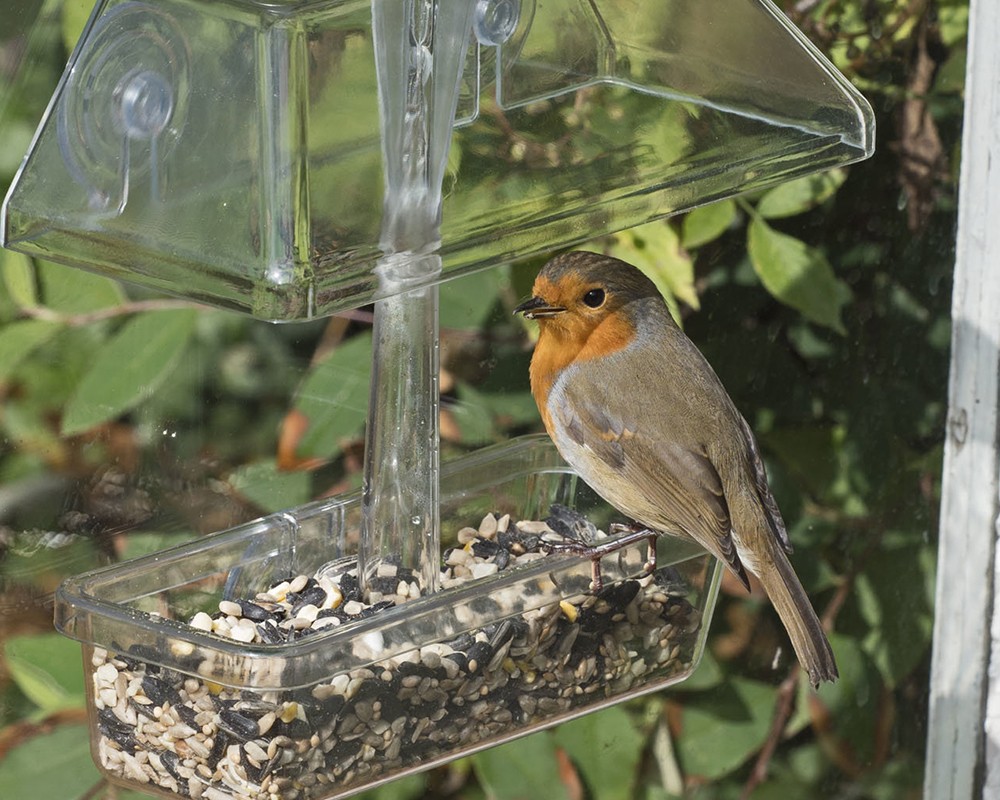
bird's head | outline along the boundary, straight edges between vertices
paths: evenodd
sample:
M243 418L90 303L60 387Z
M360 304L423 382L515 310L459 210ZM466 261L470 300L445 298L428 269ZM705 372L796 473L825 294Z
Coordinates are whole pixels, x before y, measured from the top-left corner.
M623 330L622 335L634 335L636 302L648 298L663 300L655 285L636 268L620 260L604 255L581 251L562 254L547 262L538 275L532 288L532 297L518 305L513 311L538 322L543 336L548 332L562 339L575 340L582 345L599 326L628 328L628 334Z

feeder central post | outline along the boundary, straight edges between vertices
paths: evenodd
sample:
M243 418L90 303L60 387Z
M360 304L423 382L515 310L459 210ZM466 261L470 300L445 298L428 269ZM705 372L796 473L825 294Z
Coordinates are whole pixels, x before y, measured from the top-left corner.
M439 354L437 281L442 265L439 257L442 183L458 94L458 86L470 41L473 0L372 0L372 14L379 93L381 138L385 189L381 241L384 255L375 269L384 298L376 303L371 393L366 434L362 527L358 558L358 576L364 593L381 564L412 569L424 594L437 590L440 546L439 513Z

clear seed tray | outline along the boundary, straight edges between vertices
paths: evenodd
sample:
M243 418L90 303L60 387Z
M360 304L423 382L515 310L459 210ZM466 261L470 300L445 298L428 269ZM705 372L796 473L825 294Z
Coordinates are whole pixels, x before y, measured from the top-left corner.
M717 561L687 542L660 537L655 571L647 570L647 544L640 540L601 557L602 588L594 589L590 559L558 548L565 540L600 541L617 515L568 469L546 438L528 437L451 462L442 474L442 590L424 597L408 572L383 562L363 603L353 571L361 502L355 494L276 514L156 555L94 571L65 582L57 596L56 623L60 630L84 643L93 757L112 780L149 792L210 800L312 800L340 797L685 679L700 658L719 577Z

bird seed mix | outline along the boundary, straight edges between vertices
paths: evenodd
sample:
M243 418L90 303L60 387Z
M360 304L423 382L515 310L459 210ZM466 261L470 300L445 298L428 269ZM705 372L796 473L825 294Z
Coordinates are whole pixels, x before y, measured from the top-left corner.
M491 618L499 620L445 642L424 645L300 690L238 690L148 663L141 652L116 653L95 647L92 657L92 694L99 731L97 754L104 769L121 779L194 799L217 800L309 800L326 797L549 721L655 680L659 683L687 672L702 617L683 596L675 571L666 566L650 574L605 585L601 590L504 618L500 607ZM405 569L383 564L372 588L378 602L363 604L353 570L332 577L295 575L249 598L220 601L215 615L199 612L189 622L192 627L248 643L289 643L332 625L343 625L419 595L415 577ZM457 546L443 553L442 587L447 588L544 556L546 543L572 538L581 518L566 523L567 508L545 520L515 522L489 514L478 527L459 531Z

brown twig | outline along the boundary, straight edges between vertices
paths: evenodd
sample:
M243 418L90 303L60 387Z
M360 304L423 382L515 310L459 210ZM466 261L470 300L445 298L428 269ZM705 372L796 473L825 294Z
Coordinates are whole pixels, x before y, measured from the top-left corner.
M185 309L204 311L214 310L211 306L181 299L157 299L153 300L132 301L99 309L91 312L76 314L66 314L41 305L21 308L22 316L32 319L59 323L72 327L79 327L106 320L138 313ZM332 316L365 324L371 324L373 320L373 312L361 308L335 312Z
M180 309L192 309L207 310L208 306L184 300L163 299L157 300L134 301L104 308L91 312L79 314L65 314L43 306L24 307L21 314L33 319L55 322L74 327L79 327L109 319L147 311L160 311Z
M794 709L794 702L799 681L800 665L796 662L791 665L788 674L779 687L775 704L774 716L766 740L759 753L741 794L741 800L748 800L755 789L766 779L771 761ZM830 631L837 616L850 594L856 572L852 571L840 584L833 596L827 604L821 616L824 629Z
M741 800L748 800L753 792L767 777L769 766L785 728L794 708L794 701L799 681L800 665L796 662L790 669L788 675L779 686L774 715L767 738L759 753L751 773L744 786L741 795Z

